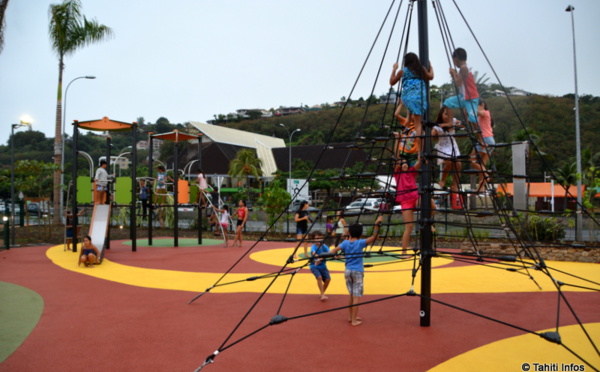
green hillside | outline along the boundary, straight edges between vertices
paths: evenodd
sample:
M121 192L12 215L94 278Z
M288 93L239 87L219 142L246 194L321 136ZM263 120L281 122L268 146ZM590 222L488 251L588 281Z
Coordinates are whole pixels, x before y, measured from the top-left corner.
M525 139L524 128L531 134L550 169L555 169L575 161L575 118L573 97L551 97L537 95L525 96L497 97L486 98L495 122L494 132L496 143L504 143ZM393 124L392 114L394 109L393 105L375 104L368 107L347 107L342 114L342 108L326 108L295 115L231 122L223 125L252 132L276 136L287 140L286 128L279 127L279 123L283 123L292 130L300 127L301 131L293 137L294 145L324 144L327 140L331 142L353 141L358 133L366 138L387 133L385 129L380 129L381 124ZM582 150L589 149L593 155L600 151L600 133L592 128L600 128L600 97L584 96L580 100L580 116L581 146ZM536 156L532 156L530 170L533 174L543 175L542 161ZM499 166L510 161L508 152L499 148L494 157ZM439 101L432 101L431 107L439 107ZM431 113L433 118L438 113L434 108Z

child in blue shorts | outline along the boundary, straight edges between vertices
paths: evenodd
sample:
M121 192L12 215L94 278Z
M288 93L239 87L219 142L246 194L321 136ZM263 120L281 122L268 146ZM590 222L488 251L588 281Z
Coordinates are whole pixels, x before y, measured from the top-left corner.
M331 276L327 267L325 259L319 257L321 255L329 252L329 247L323 243L323 234L319 231L315 231L312 235L313 244L311 248L311 254L310 269L316 278L320 293L320 297L321 301L325 301L329 297L325 296L325 292L331 280Z

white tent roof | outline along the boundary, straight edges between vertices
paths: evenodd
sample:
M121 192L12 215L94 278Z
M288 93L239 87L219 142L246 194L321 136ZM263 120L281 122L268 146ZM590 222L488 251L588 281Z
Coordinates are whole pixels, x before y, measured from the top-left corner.
M262 162L262 168L264 176L269 176L277 170L275 161L271 149L276 148L285 147L285 142L283 139L249 132L215 125L191 121L190 123L211 140L215 142L256 149L257 156Z

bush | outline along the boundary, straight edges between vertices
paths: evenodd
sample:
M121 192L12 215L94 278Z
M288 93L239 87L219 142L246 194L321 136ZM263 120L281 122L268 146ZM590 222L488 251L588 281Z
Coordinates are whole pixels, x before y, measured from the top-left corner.
M556 241L564 239L566 235L565 227L555 218L549 217L542 217L533 215L526 217L520 224L518 218L512 218L511 221L515 226L517 234L520 238L525 240L529 238L535 241Z

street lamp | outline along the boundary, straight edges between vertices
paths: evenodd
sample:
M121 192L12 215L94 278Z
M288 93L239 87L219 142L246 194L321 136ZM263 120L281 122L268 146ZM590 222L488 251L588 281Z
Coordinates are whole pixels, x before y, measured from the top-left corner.
M64 183L64 159L65 139L66 135L65 130L66 111L67 105L67 95L69 87L73 82L79 79L96 79L96 76L81 76L76 78L75 78L69 82L66 88L63 102L62 129L61 152L61 168L60 184L63 185ZM64 190L61 190L60 206L61 220L64 216L63 205L63 198Z
M292 175L292 138L295 133L301 131L301 129L299 128L290 133L287 127L282 123L279 123L280 126L285 128L288 133L289 137L289 178L291 181Z
M280 123L279 126L284 127L286 130L289 136L289 176L287 184L288 186L288 192L292 195L292 199L294 196L292 190L292 185L291 181L292 177L292 138L294 134L294 133L302 131L299 128L290 133L287 127L282 123ZM289 207L288 210L288 215L286 219L287 221L287 232L289 235Z
M120 158L127 155L131 154L131 152L126 152L124 151L133 147L131 146L127 146L120 151L113 164L113 176L116 176L116 167L118 162L119 164L119 176L121 176L121 172L122 166L120 163Z
M10 223L12 226L11 237L12 245L15 245L15 215L14 192L14 147L14 132L15 128L26 126L31 126L31 123L21 120L20 123L11 125L11 186L11 216ZM19 213L23 213L22 209Z
M577 72L576 50L575 35L574 12L575 8L570 4L565 11L571 13L572 26L573 42L574 75L575 87L575 117L576 139L576 155L577 177L577 200L576 223L576 241L582 241L582 230L583 226L582 219L582 180L581 157L580 130L579 107L578 85Z

